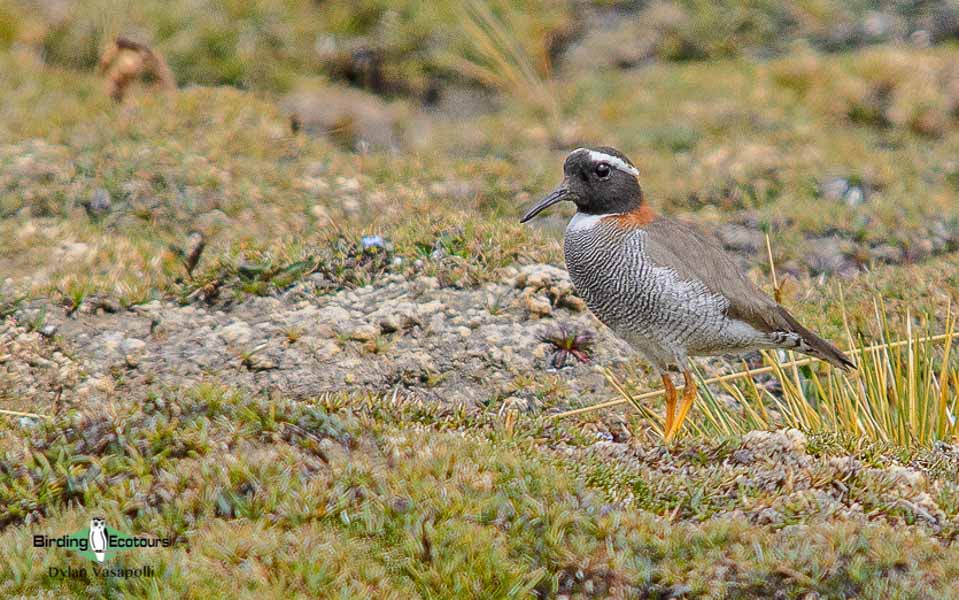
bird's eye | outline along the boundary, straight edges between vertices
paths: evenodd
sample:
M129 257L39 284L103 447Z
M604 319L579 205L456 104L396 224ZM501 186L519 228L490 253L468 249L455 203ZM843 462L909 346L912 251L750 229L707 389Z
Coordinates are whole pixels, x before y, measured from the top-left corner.
M611 169L609 165L605 163L601 163L596 166L595 171L596 174L600 179L604 179L608 178L611 172Z

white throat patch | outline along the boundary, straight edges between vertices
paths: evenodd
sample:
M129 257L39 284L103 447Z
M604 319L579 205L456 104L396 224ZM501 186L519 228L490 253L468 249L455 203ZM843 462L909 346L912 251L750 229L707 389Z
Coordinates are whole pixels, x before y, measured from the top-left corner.
M619 213L613 213L600 215L586 214L578 212L571 218L565 231L570 232L581 231L590 229L599 223L600 220L606 217L621 214Z
M579 148L573 153L583 151L588 152L590 160L597 163L604 162L608 164L612 167L624 172L631 174L636 177L640 175L637 169L625 161L618 157L593 150L585 148Z

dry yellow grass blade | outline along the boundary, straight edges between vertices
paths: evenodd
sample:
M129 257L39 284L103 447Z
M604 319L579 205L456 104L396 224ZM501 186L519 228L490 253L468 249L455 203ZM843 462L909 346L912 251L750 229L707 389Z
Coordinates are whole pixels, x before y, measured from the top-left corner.
M807 365L822 360L812 357L801 359L753 369L749 369L729 374L706 379L702 382L707 385L719 383L724 383L770 373L782 373L785 369ZM664 395L664 390L658 389L635 396L623 394L623 397L590 406L561 412L549 416L552 418L563 418L605 409L629 403L639 402ZM951 340L959 336L959 332L953 332L920 338L908 339L869 346L864 348L851 348L846 353L857 355L872 352L886 352L890 349L918 343L936 343L947 339L951 345ZM622 384L613 386L622 394ZM677 385L677 390L683 389L684 385Z
M39 414L35 413L15 411L10 410L0 409L0 414L10 416L38 418L51 420L54 418L52 416Z
M493 88L498 89L543 110L554 126L559 122L560 110L557 98L549 82L551 68L545 38L534 42L521 39L521 29L516 21L516 8L505 2L493 3L469 0L460 5L462 35L471 43L474 55L448 55L447 59L451 65L466 76Z

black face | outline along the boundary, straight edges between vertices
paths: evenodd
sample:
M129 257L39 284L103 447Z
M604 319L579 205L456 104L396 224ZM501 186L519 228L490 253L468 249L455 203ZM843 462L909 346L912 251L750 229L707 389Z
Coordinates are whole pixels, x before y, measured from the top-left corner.
M531 209L520 222L526 222L553 204L566 200L573 201L580 212L597 215L627 212L641 205L643 198L635 167L621 152L609 147L578 149L569 155L564 164L564 180L560 187Z

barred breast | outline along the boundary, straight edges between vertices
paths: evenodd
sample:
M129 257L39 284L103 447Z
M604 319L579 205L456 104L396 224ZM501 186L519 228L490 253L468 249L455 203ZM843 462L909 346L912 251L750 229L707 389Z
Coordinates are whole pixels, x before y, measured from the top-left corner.
M641 229L624 229L599 216L577 213L567 226L564 242L565 262L575 287L595 316L660 369L673 365L684 365L688 355L713 354L767 344L764 336L743 322L726 319L727 299L710 291L703 282L682 280L669 266L653 264L644 252L647 232Z

